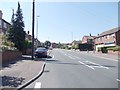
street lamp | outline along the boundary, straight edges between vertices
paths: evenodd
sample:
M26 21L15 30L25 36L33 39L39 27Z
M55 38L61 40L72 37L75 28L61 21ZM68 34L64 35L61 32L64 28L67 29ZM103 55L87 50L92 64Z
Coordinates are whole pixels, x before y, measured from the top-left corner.
M35 10L35 0L33 0L33 8L32 12L33 10L32 15L32 58L31 58L33 61L34 57L34 22Z
M71 32L72 41L73 43L73 32Z
M37 16L37 20L36 27L36 49L38 46L38 18L41 16Z
M36 32L36 40L38 37L38 18L41 16L37 16L37 21Z

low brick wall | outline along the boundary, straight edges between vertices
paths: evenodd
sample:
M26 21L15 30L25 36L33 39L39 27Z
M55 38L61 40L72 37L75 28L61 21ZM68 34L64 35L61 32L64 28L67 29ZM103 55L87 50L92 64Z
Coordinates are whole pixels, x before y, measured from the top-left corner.
M118 51L108 50L108 53L111 54L118 54L120 52Z
M15 60L17 58L22 56L22 53L17 51L11 51L10 50L2 52L2 63L9 61Z
M26 52L27 55L31 55L32 53L32 49L27 49Z

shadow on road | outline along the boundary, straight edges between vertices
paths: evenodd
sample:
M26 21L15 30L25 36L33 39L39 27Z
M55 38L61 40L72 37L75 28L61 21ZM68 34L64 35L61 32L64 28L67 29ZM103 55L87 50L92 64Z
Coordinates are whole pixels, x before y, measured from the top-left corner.
M50 59L46 60L47 63L59 64L63 65L61 64L70 65L84 65L79 63L66 62L62 62L62 60L52 60L54 59L50 60L52 59L48 60ZM109 65L103 65L101 66L114 68L117 66ZM100 65L92 64L87 64L85 65L94 66L98 66Z
M5 87L17 87L22 84L22 82L26 79L21 77L20 78L16 77L6 76L2 76L2 86Z
M79 63L75 63L67 62L62 62L62 60L55 60L51 59L53 60L49 59L51 60L46 60L47 63L59 64L63 65L61 64L72 65L81 65Z

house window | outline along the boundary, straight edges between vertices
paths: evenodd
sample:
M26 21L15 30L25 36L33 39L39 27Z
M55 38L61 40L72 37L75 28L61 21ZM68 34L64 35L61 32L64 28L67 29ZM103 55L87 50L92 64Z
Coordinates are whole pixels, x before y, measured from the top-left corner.
M2 25L2 20L0 18L0 28Z
M7 23L4 22L4 27L6 30L7 26Z
M100 41L100 38L98 38L98 41Z
M107 36L104 37L107 39Z
M114 39L115 38L115 34L113 34L110 36Z
M111 36L107 35L107 39L111 38L109 37Z

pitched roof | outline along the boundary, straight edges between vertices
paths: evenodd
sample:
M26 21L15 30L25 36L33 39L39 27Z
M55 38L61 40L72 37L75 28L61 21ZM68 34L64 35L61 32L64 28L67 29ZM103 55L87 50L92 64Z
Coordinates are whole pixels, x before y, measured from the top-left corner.
M88 39L93 39L97 36L83 36L86 37Z
M74 40L72 43L80 44L82 41L78 41Z
M119 28L114 28L103 32L98 36L102 36L114 33L120 30L120 26Z

